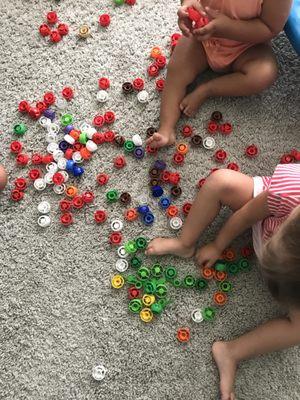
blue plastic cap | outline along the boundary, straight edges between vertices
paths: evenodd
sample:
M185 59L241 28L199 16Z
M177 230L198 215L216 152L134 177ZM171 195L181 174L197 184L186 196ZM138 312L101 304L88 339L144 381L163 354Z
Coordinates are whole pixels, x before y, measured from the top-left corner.
M154 215L150 212L149 212L143 216L143 221L145 225L152 225L154 221Z
M148 206L146 205L141 205L143 206L138 206L137 209L138 213L144 215L150 212L150 210Z
M169 198L165 197L163 197L159 200L159 204L162 209L166 209L170 206L171 202Z
M67 160L66 166L66 170L70 172L73 172L73 168L75 164L76 163L72 160Z
M152 189L152 195L155 197L160 197L162 196L164 192L162 187L160 186L153 186Z
M64 132L65 134L69 134L74 128L74 126L72 125L68 125L64 127Z
M53 110L49 108L43 111L43 115L47 118L48 118L52 121L54 120L56 115L54 110Z
M134 156L138 159L142 159L144 157L145 153L144 149L141 147L136 147L134 150Z

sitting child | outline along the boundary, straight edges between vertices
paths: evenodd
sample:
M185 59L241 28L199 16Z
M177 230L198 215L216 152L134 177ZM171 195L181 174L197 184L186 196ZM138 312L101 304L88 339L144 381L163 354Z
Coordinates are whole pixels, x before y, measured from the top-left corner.
M160 128L147 142L152 147L161 147L173 144L175 140L175 127L181 112L189 117L193 117L201 105L208 97L233 96L247 96L258 93L271 86L277 77L277 64L275 56L270 45L270 40L282 30L289 14L292 0L277 0L275 5L274 0L205 0L201 1L193 0L183 0L178 13L178 24L184 36L179 41L169 62L165 86L162 96L160 115ZM191 93L186 95L187 86L192 83L199 74L209 67L222 75L214 79L207 81L199 86ZM192 7L205 14L211 20L206 26L194 30L188 16L187 7Z
M1 164L0 166L0 191L2 191L5 187L7 183L7 174L3 166Z
M196 197L179 238L156 238L150 242L146 251L146 255L155 255L172 254L183 257L192 257L196 249L196 244L202 232L212 223L222 206L229 206L234 212L222 228L214 241L198 249L196 259L200 266L212 266L221 256L224 249L243 231L252 226L254 249L262 266L262 271L272 295L289 310L288 316L272 320L264 324L236 339L226 342L214 342L212 350L220 375L221 400L234 400L234 383L236 370L240 361L263 354L300 344L300 164L282 164L277 166L272 177L250 177L238 172L225 169L214 172L208 178Z

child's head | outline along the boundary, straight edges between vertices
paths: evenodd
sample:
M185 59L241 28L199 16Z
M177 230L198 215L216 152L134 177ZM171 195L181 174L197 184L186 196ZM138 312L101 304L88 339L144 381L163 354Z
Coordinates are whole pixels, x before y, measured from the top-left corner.
M269 241L265 244L261 259L263 273L266 278L270 290L275 299L288 306L300 308L300 207L298 205Z

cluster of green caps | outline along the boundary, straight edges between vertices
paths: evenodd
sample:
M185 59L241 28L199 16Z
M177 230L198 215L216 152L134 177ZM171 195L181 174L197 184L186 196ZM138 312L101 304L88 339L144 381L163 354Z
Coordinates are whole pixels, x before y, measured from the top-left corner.
M168 285L178 288L192 288L200 292L208 287L208 280L190 275L186 275L183 279L179 279L177 269L173 266L166 266L164 267L157 263L149 267L143 265L143 261L136 253L140 250L144 250L147 246L147 239L143 237L139 237L125 243L124 247L127 253L131 255L129 264L136 273L124 276L125 282L129 285L141 290L143 294L155 295L156 300L150 307L151 311L156 315L161 314L171 301L168 296L169 294L169 289ZM251 269L249 260L245 258L241 258L235 263L221 260L217 261L213 268L217 271L221 271L226 272L231 275L235 275L239 272L244 271L248 271ZM208 306L202 309L202 316L205 321L211 321L215 318L216 312L216 308ZM129 310L134 313L140 312L143 306L141 298L135 298L129 301ZM226 293L231 292L233 285L227 280L216 282L219 290Z

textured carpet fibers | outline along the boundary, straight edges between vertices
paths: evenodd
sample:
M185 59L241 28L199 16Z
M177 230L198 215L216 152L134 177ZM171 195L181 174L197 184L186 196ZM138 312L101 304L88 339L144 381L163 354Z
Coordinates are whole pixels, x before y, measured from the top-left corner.
M109 224L98 227L93 222L94 207L106 207L111 217L121 215L123 209L120 205L106 206L103 188L96 187L95 176L101 170L112 174L108 187L130 192L136 205L138 195L148 193L147 172L152 158L137 162L128 156L128 166L120 172L113 170L111 160L119 151L112 146L103 146L86 166L86 171L78 184L81 190L92 189L96 194L95 206L76 214L76 223L68 229L59 225L58 197L49 187L42 194L29 187L23 202L16 204L9 201L9 191L15 178L27 174L16 167L8 149L12 136L12 125L22 120L30 127L23 140L26 152L45 151L45 134L39 125L16 113L18 101L24 98L33 101L40 99L45 91L52 90L59 94L65 84L76 89L76 97L67 110L75 116L76 123L90 121L96 113L112 109L118 117L113 129L129 138L136 132L145 137L146 127L158 125L160 95L154 91L154 82L145 76L149 52L154 45L160 45L168 55L169 36L177 30L176 11L179 3L174 0L139 0L136 6L114 8L111 1L64 0L60 2L36 0L10 2L2 0L0 4L1 73L0 104L1 126L0 156L10 175L10 183L0 198L1 250L0 265L0 399L57 399L114 400L134 398L138 400L163 399L216 399L218 395L218 375L211 356L211 345L215 339L232 338L283 312L270 297L254 259L252 273L237 276L234 280L234 290L226 307L219 312L215 321L195 326L190 321L191 310L211 303L213 286L201 295L193 291L177 290L172 294L173 304L154 323L146 325L127 311L126 290L116 291L111 289L110 278L114 272L117 257L108 244ZM253 175L271 174L281 154L299 145L300 62L283 33L273 43L280 65L280 75L275 85L261 95L244 98L210 100L201 109L193 122L194 130L204 137L206 133L204 127L211 112L217 108L235 125L234 132L230 137L216 136L217 146L228 151L230 161L238 162L243 172ZM276 399L294 400L300 398L300 350L295 348L242 363L237 377L236 390L238 399L269 400ZM194 198L197 181L216 166L209 151L192 149L181 169L183 194L178 204ZM61 20L70 25L70 34L55 46L37 34L45 14L52 7L57 11ZM169 234L165 216L151 203L158 221L149 229L138 223L124 225L124 238L129 239L141 233L150 237ZM151 101L145 105L139 104L135 95L125 98L121 92L121 84L138 76L145 78ZM37 224L37 204L42 200L50 200L52 225L43 231ZM110 99L103 107L96 103L97 81L102 75L111 79ZM175 265L183 275L196 270L192 260L185 261L165 256L160 262ZM182 325L190 325L192 334L191 342L184 347L175 340L176 328ZM103 363L109 371L101 383L92 380L91 369L97 363ZM243 154L245 146L254 142L260 147L260 154L256 160L248 160ZM98 29L97 22L99 13L109 11L113 20L108 30ZM78 40L76 33L82 23L91 25L93 35L85 41ZM224 212L201 240L205 242L211 239L228 214ZM250 241L249 231L234 244L237 248ZM160 157L170 161L174 149L162 150Z

